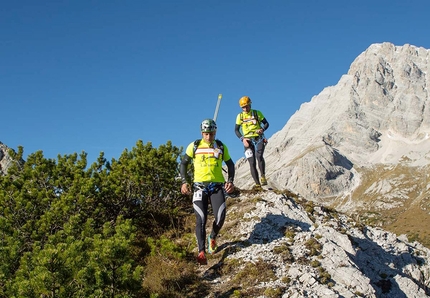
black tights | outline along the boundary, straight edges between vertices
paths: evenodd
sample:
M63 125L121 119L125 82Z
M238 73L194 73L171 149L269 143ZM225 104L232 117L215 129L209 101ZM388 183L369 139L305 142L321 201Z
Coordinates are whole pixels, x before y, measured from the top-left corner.
M257 163L261 176L265 176L265 161L263 156L265 147L265 144L263 140L258 141L255 145L254 142L249 142L249 148L245 147L245 156L246 156L250 166L250 169L251 175L256 184L260 184L259 175L258 171L257 170ZM251 150L252 154L247 154L246 150Z
M224 223L226 214L226 208L224 192L221 186L217 191L209 195L201 190L194 193L193 201L193 205L194 211L196 218L196 234L198 245L199 252L205 250L206 236L206 225L208 212L209 198L211 203L213 211L214 216L214 220L212 226L211 238L215 238L218 234Z

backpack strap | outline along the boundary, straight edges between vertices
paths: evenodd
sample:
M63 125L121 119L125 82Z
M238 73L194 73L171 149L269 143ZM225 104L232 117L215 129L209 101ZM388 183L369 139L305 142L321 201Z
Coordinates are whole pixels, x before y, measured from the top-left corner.
M258 113L257 110L252 110L252 113L258 124L260 127L260 122L258 117Z
M222 141L221 141L218 139L215 140L216 144L217 142L218 149L219 147L222 151L223 152L224 151L224 147Z
M195 157L195 153L200 143L201 139L198 139L194 141L193 154L193 158Z

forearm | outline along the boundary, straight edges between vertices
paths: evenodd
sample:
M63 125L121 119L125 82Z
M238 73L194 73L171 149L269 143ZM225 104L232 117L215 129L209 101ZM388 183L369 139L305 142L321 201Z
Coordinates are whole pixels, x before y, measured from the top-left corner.
M235 174L235 166L233 161L231 160L233 159L228 159L230 160L226 161L227 168L228 180L226 181L233 183Z
M235 133L237 137L241 139L243 137L240 131L240 125L237 125L236 123L235 128Z
M186 183L187 179L187 172L188 164L190 160L191 159L187 156L189 155L184 155L184 156L181 161L180 166L180 174L182 182L182 183Z
M269 128L269 122L265 119L264 118L261 122L263 125L262 129L265 131Z

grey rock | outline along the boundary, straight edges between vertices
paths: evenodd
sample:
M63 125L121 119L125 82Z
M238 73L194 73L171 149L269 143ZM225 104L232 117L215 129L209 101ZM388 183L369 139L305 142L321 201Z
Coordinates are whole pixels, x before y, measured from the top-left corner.
M4 175L7 174L8 170L13 163L13 161L9 153L10 148L1 142L0 143L0 175Z
M351 218L360 219L360 211L372 211L401 210L415 214L411 206L419 206L425 227L429 217L430 163L429 138L430 134L429 63L430 50L409 45L395 46L390 43L372 45L354 60L347 74L342 75L336 86L329 86L300 107L281 130L273 134L266 147L266 176L271 187L299 194L299 198L305 198L353 215L349 217L346 213L334 219L325 207L315 207L311 215L294 200L282 200L273 193L266 193L253 210L246 214L240 225L242 238L253 243L229 257L254 262L259 258L274 264L279 279L273 282L273 287L284 287L288 289L282 297L428 297L430 282L430 250L418 242L408 242L406 235L398 235L377 227L362 226ZM253 185L247 162L244 158L236 163L236 185L243 190ZM308 244L316 240L321 246L321 253L317 256L309 256ZM286 247L291 255L287 261L275 253L277 247ZM282 235L282 227L286 227L295 232L294 238L290 239ZM321 272L325 272L330 277L328 282L321 277ZM287 284L282 282L284 276L288 276L292 282Z
M232 229L239 229L245 236L236 244L239 249L231 250L231 253L224 253L223 262L230 259L240 260L239 264L248 262L255 263L259 260L271 264L276 277L273 281L257 283L254 287L269 288L284 288L283 297L428 297L430 282L430 250L417 242L409 243L404 236L399 236L379 228L358 225L352 218L340 213L334 214L319 206L309 210L305 207L306 203L271 192L265 192L257 196L260 198L253 209L244 214L239 226L232 226ZM236 208L243 209L245 204L255 204L255 196L241 196L241 204L236 204L227 212L234 213ZM290 239L279 230L292 228L295 232L294 238ZM229 280L230 276L220 276L219 285ZM226 241L221 233L219 242ZM287 249L292 256L286 258ZM309 251L312 247L316 247L314 252ZM227 234L236 234L230 230ZM250 243L243 246L239 243Z
M430 108L428 88L430 83L428 74L429 66L429 50L409 45L395 46L389 43L372 45L354 60L347 74L343 75L337 84L326 88L309 102L302 104L299 110L289 119L284 128L271 137L266 148L266 160L267 174L273 186L290 189L307 197L316 198L338 196L351 192L360 182L360 174L356 171L356 167L368 167L375 164L396 164L403 158L410 158L410 166L422 166L430 163L430 154L428 148L430 128ZM253 180L249 178L249 167L243 158L237 162L237 183L239 187L250 187Z

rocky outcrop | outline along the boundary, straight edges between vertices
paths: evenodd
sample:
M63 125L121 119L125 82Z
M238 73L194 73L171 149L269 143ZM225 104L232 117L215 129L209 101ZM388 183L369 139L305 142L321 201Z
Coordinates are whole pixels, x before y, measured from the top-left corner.
M1 142L0 143L0 175L4 175L7 174L7 171L10 166L11 166L12 162L12 160L8 152L10 148L5 145Z
M8 173L8 169L13 165L14 161L10 155L10 150L12 150L12 152L16 152L15 151L6 145L1 142L0 143L0 175L5 175ZM20 165L22 165L26 162L22 159L20 159L18 163Z
M429 138L430 128L430 104L428 88L430 79L428 75L430 50L409 45L398 46L388 43L371 45L367 50L357 57L346 74L342 76L337 85L326 88L309 102L302 104L300 108L288 121L284 128L271 137L266 148L266 161L267 175L272 185L278 188L286 188L310 198L329 202L333 199L350 195L360 184L362 179L360 169L371 167L378 164L394 164L407 161L411 168L430 164ZM249 168L243 158L237 162L237 183L239 187L246 188L252 186L252 179L249 179Z
M252 196L244 195L239 198L239 202L227 202L229 206L227 220L219 238L220 248L209 268L202 273L212 288L211 293L217 293L221 297L232 288L245 295L251 293L253 297L276 297L267 295L276 291L278 297L428 297L430 282L430 250L417 242L410 243L405 236L399 236L381 229L363 225L352 218L303 199L269 191ZM249 285L236 288L234 283L249 283ZM243 281L236 280L242 275L247 278ZM229 239L227 235L234 235L234 239ZM251 269L256 267L260 269L255 272ZM230 274L218 274L226 271Z

